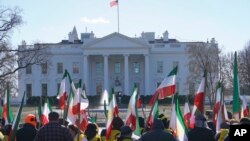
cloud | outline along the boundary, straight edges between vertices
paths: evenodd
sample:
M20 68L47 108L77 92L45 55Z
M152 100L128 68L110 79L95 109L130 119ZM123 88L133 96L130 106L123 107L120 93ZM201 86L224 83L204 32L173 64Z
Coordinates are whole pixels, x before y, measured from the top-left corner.
M106 24L110 23L110 21L102 17L92 18L93 19L86 17L82 17L80 21L84 23L91 24Z

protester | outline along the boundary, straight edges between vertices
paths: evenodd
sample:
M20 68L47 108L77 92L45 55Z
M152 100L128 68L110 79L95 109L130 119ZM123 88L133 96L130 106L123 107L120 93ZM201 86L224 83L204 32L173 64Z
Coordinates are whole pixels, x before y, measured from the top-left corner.
M123 120L119 117L114 117L113 122L113 124L110 136L108 140L108 141L112 141L117 140L117 138L120 134L120 129L124 124Z
M23 127L18 130L17 129L16 136L16 141L33 141L37 133L36 124L37 124L35 115L31 114L27 114L29 115L26 115L25 120L25 125L24 123Z
M88 141L101 141L101 138L98 134L99 130L96 124L90 123L87 125L87 127L84 134L85 134L86 137Z
M144 118L140 117L138 117L140 130L141 132L141 134L143 134L145 126L145 122Z
M173 135L169 133L164 131L164 126L161 120L159 119L155 119L153 122L153 124L151 130L142 135L140 139L142 141L176 141L176 140Z
M79 130L78 130L77 126L71 124L71 125L68 126L68 128L71 134L74 139L74 141L83 141L85 139L86 141L84 134Z
M3 129L2 126L3 128L1 121L0 123L0 140L3 141L4 139ZM0 120L2 120L1 118Z
M106 129L102 129L100 136L101 136L101 141L105 141L106 139Z
M4 141L9 141L10 140L10 136L12 129L12 125L10 124L8 124L4 126L3 131L4 137Z
M122 126L120 130L121 132L120 136L117 138L117 141L133 141L132 136L133 130L128 126Z
M207 127L206 118L202 115L201 114L195 117L195 124L194 128L189 131L188 134L188 140L191 141L215 141L215 134L212 130Z
M36 136L34 141L73 141L73 138L70 133L68 129L65 127L59 124L59 114L56 112L50 112L49 115L49 123L43 126L38 132Z

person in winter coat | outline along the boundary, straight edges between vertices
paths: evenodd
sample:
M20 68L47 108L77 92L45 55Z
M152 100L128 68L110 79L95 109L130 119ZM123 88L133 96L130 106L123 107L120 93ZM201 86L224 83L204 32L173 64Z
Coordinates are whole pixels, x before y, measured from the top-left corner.
M154 119L153 124L151 130L142 135L140 139L142 141L176 141L176 140L173 135L169 133L164 131L164 127L163 122L159 119Z
M121 129L121 133L119 137L118 136L117 141L133 141L132 136L133 130L128 126L122 126Z
M32 114L28 114L25 118L25 125L24 123L23 127L18 130L17 129L16 136L16 141L33 141L37 133L36 125L37 123L35 115Z
M188 141L215 141L215 134L211 129L207 127L206 118L202 115L201 114L195 117L195 127L188 132Z

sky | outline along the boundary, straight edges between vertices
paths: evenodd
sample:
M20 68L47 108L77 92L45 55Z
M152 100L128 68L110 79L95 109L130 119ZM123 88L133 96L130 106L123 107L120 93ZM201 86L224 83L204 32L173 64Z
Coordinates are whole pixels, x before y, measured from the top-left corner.
M130 37L140 37L142 32L155 32L156 38L160 38L166 30L169 32L169 38L175 38L181 41L204 41L211 40L211 38L215 38L223 52L229 52L242 50L250 39L250 20L249 16L250 10L250 0L161 0L119 0L119 5L120 33ZM80 37L80 33L93 31L95 36L99 38L110 34L117 31L117 7L110 7L109 0L0 0L1 6L10 7L18 7L22 9L22 16L25 23L12 33L11 43L15 46L20 44L23 39L28 44L32 44L36 42L51 43L57 43L64 39L68 39L68 33L72 31L73 27L75 26Z

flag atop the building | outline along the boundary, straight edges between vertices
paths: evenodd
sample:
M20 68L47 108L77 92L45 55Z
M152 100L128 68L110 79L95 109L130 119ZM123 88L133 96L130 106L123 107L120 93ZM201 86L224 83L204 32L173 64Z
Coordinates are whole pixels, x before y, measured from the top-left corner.
M233 103L232 108L233 114L235 119L238 120L240 119L241 108L240 103L240 99L239 95L240 96L238 76L237 61L237 52L235 52L234 57L234 64L233 75L234 73L233 78Z
M110 0L110 7L117 6L118 4L118 0Z
M152 107L151 108L150 114L149 114L146 125L147 125L148 128L151 128L153 124L154 119L158 118L159 116L158 101L158 96L157 94L156 99Z
M2 116L5 120L5 124L7 124L12 123L14 118L13 119L13 114L10 104L10 91L9 86L7 83L7 87L5 91L5 96L3 105Z
M216 97L215 106L214 104L213 113L213 121L216 126L216 119L218 115L219 110L221 106L221 102L222 94L221 82L219 81L217 85L217 89L215 97Z
M125 122L126 125L130 126L132 130L136 132L137 134L140 133L140 128L139 131L136 131L136 125L138 121L138 114L137 103L138 89L135 85L134 87L133 93L132 95L129 102L128 107L127 116Z
M187 98L186 99L184 107L184 113L183 117L186 127L189 127L189 125L191 114L189 104Z
M176 139L179 141L188 141L187 137L187 133L188 131L186 126L185 125L184 121L180 108L179 103L178 96L177 93L174 97L174 102L172 106L171 116L170 121L169 128L173 130L175 134Z
M241 117L248 117L249 115L249 108L247 103L248 103L245 95L241 95L243 96L240 96L240 98L242 102L242 107L241 114L242 112Z
M52 110L50 103L48 98L46 96L46 100L44 104L43 111L41 117L41 121L43 125L47 124L49 122L48 115Z
M66 78L68 74L67 70L65 70L62 81L61 80L58 96L57 97L58 101L58 105L60 109L64 109L66 97Z
M164 79L158 87L150 100L149 105L152 105L156 99L157 94L158 95L158 99L163 99L168 96L174 95L175 94L176 84L176 77L178 69L178 66L176 66L169 74L168 76L164 78Z
M22 110L24 102L25 94L25 92L24 92L21 103L18 110L16 116L15 114L15 118L13 122L11 132L9 137L10 139L10 141L15 141L15 135L17 130L19 126L19 124L21 117Z
M194 103L191 115L190 122L190 128L193 128L195 123L195 116L199 115L200 114L204 114L204 106L205 90L205 82L206 72L205 72L203 77L199 85L197 92L195 94L194 99Z

